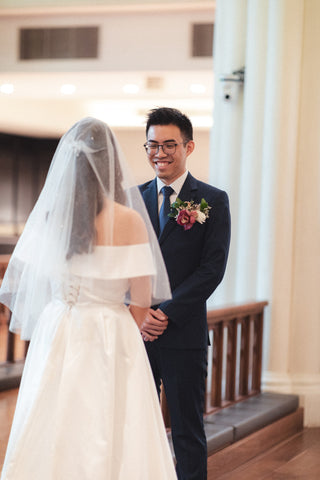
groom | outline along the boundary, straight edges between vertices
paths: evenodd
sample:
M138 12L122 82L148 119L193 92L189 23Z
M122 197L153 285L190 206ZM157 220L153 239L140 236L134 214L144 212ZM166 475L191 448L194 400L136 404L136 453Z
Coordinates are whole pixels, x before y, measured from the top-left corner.
M146 128L147 141L145 145L148 160L156 175L156 179L139 186L159 241L172 289L172 299L150 310L141 328L158 392L162 379L170 412L173 444L177 463L176 467L179 480L205 480L207 476L207 452L203 421L207 364L208 331L206 317L206 301L222 280L225 271L230 241L230 216L227 193L195 179L186 169L187 159L195 147L192 124L187 116L173 108L156 108L149 113ZM181 215L177 218L168 218L169 206L178 198L183 202L192 201L197 205L204 199L209 208L196 219L196 213L187 213L182 205L174 212Z

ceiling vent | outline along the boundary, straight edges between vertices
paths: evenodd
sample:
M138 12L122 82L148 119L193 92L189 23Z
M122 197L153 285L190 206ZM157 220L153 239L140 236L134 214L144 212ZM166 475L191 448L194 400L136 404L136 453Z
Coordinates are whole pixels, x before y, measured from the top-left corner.
M146 89L149 90L160 90L164 88L164 81L163 77L153 76L151 76L146 78Z
M192 29L192 57L213 57L213 50L214 28L214 23L204 23L202 24L193 24Z
M20 60L26 60L55 59L62 59L97 58L98 54L98 27L56 27L52 28L24 28L20 29Z

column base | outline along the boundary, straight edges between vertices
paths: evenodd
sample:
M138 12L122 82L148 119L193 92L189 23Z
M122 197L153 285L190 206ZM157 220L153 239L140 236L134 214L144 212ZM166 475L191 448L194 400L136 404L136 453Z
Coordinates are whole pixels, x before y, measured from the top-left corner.
M320 427L320 375L316 374L291 374L267 371L263 373L262 380L262 390L266 391L284 393L291 393L299 395L299 401L300 405L304 410L304 426L309 427Z

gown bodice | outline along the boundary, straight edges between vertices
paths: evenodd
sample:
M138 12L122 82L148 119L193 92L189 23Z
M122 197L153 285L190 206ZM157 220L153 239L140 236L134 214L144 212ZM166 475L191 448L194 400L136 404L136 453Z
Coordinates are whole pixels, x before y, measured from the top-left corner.
M71 306L77 304L122 304L126 302L131 279L152 276L155 272L150 248L149 244L134 244L136 245L112 246L96 246L93 252L89 254L75 255L70 261L68 265L68 274L63 281L56 285L54 293L54 298L58 299Z

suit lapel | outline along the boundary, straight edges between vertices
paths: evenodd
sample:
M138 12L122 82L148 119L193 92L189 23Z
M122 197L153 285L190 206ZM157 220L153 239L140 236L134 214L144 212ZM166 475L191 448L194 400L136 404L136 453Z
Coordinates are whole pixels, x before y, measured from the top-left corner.
M157 235L158 237L159 233L159 229L158 206L158 200L157 183L155 178L149 185L147 189L143 192L144 201L150 217L152 224Z
M188 201L192 200L198 188L196 179L189 173L187 177L178 196L182 201ZM159 243L162 244L163 242L175 227L176 225L176 220L173 218L169 218L169 219L162 232L159 239ZM179 228L183 228L180 225Z

